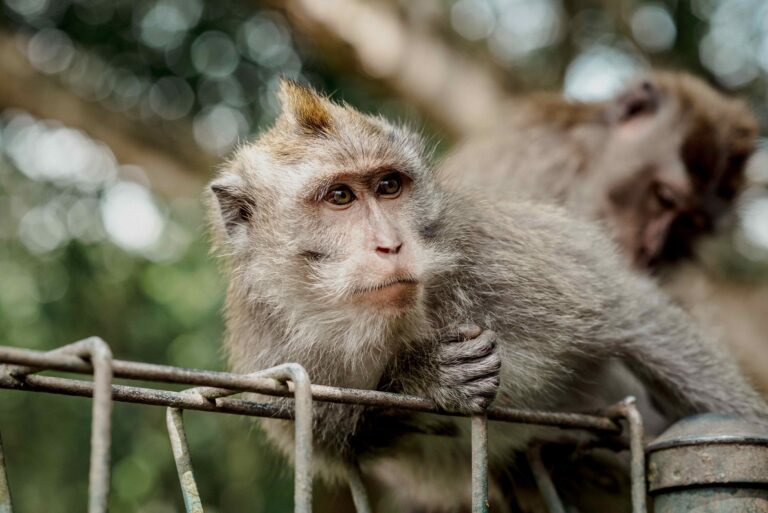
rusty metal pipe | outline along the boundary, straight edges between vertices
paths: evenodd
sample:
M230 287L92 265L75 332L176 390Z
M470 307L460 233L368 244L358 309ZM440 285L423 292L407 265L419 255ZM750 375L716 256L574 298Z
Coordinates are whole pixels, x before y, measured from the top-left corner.
M182 491L186 513L204 513L202 504L193 473L192 464L184 427L182 410L177 408L169 407L166 412L166 421L173 454Z
M614 418L624 418L627 422L629 428L630 462L631 491L632 507L633 513L647 513L646 495L647 491L644 440L644 427L641 415L637 407L635 398L631 396L604 411L608 416Z
M472 488L471 492L472 498L472 513L488 513L489 509L488 494L488 428L487 424L488 418L484 415L473 415L471 418L471 456Z
M294 418L292 410L281 409L274 405L243 400L224 398L209 401L195 394L121 385L112 385L112 396L115 401L195 410L291 420ZM92 382L64 378L29 375L20 380L0 373L0 388L85 397L92 397L94 388Z
M359 465L355 464L349 468L347 478L356 513L372 513L372 509L370 505L366 489L362 478L362 474L360 470Z
M285 384L265 377L251 377L241 374L181 368L170 366L118 360L113 360L113 376L123 378L204 386L288 397L293 396L294 392L292 383ZM466 417L466 413L441 410L432 401L418 397L378 391L343 388L315 384L310 386L313 399L318 401L384 407ZM526 410L492 407L485 412L472 412L477 414L486 413L489 420L553 426L602 432L617 433L622 429L608 416ZM47 369L89 374L93 371L90 364L74 357L4 346L0 346L0 362L27 366L36 372ZM17 370L12 368L11 373L17 376ZM4 386L0 379L0 387Z
M12 503L11 499L10 490L7 479L6 468L2 443L0 438L0 513L13 513Z
M548 513L566 513L565 509L550 475L545 466L541 454L541 444L535 443L529 447L526 455L535 481L538 488L547 507Z

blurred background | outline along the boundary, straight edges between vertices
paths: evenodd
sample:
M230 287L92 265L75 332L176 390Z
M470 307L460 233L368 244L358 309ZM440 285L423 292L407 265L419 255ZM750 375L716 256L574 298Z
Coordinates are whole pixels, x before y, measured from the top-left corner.
M562 90L574 100L606 99L630 76L650 66L687 69L727 91L747 97L765 131L768 89L768 4L762 0L458 0L454 1L276 0L0 0L0 344L47 350L95 334L107 340L117 358L222 370L219 352L223 282L208 252L201 193L217 162L237 144L271 123L277 112L275 90L279 75L297 78L367 111L407 121L434 139L443 153L457 138L481 126L510 94L542 89ZM702 315L718 320L762 390L768 390L768 309L768 159L761 153L749 167L750 183L731 228L701 248L701 259L678 277L675 290ZM64 512L86 510L90 400L0 391L0 421L14 502L18 512ZM291 472L264 444L250 419L192 412L186 416L193 460L206 511L291 511ZM115 404L111 511L161 513L184 510L160 408Z

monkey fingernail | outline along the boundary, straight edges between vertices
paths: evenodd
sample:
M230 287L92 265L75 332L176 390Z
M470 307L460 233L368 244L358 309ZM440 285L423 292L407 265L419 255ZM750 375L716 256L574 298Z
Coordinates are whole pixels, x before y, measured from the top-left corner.
M463 340L473 339L481 335L483 330L479 326L471 324L466 324L468 325L463 325L458 328L459 333Z

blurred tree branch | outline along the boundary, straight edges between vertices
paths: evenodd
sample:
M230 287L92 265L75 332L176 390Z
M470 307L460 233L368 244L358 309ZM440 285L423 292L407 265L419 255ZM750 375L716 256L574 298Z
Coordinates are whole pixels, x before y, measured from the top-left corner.
M55 119L70 127L79 129L109 146L120 163L140 165L147 173L155 190L166 196L197 196L200 192L204 181L213 169L214 159L199 148L193 139L191 127L182 123L173 126L173 133L140 121L134 121L99 104L82 99L52 78L35 70L20 50L26 42L22 36L0 31L0 91L0 108L15 108L22 109L41 119Z
M461 135L482 128L497 115L499 106L510 95L504 86L509 80L498 67L454 47L427 27L408 23L399 16L395 5L383 2L367 2L359 0L291 0L282 5L293 26L321 49L321 53L346 65L351 61L357 62L370 76L383 82L423 110L426 114L455 135Z

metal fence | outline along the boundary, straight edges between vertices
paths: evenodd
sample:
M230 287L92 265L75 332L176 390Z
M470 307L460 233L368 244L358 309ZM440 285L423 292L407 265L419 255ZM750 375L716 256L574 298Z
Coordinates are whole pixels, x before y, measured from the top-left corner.
M315 401L383 407L453 416L471 416L471 432L472 512L488 512L488 420L586 430L615 439L622 429L627 428L631 457L632 513L646 513L646 494L642 420L632 398L608 408L600 415L534 411L494 407L469 414L441 410L431 401L423 398L376 391L352 389L312 384L304 368L297 364L289 363L247 375L193 369L113 359L109 346L101 339L94 337L46 352L0 346L0 388L88 397L93 397L88 513L103 513L107 511L110 477L111 412L113 400L167 407L167 427L187 513L203 513L203 505L197 489L183 424L182 413L184 409L293 420L295 424L295 473L294 496L296 513L311 513L312 491L312 414ZM565 510L535 446L528 454L535 481L551 513L561 513ZM349 474L348 484L358 513L367 513L371 510L358 468ZM195 387L180 391L112 384L113 377L162 383L187 384ZM12 513L12 508L1 443L0 444L0 513ZM294 398L291 408L231 397L243 392ZM92 381L38 375L45 370L94 375Z

